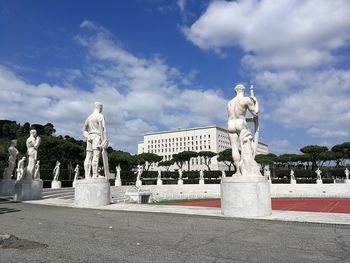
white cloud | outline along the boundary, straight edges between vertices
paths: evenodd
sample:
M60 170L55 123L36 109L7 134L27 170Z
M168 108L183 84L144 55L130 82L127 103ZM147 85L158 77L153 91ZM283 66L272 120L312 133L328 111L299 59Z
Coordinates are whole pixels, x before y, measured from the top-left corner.
M300 152L285 139L275 139L269 142L269 152L279 155L281 154L292 153L299 153L300 155Z
M321 0L298 1L292 0L261 0L240 0L236 1L213 1L202 16L189 27L184 27L184 32L187 38L202 49L212 49L220 52L223 47L240 47L246 54L242 61L250 69L287 69L310 68L316 67L326 63L331 63L338 60L333 51L348 44L350 36L350 19L349 14L350 2L345 0L337 0L333 1Z
M184 77L189 85L195 71L184 75L178 70L167 65L161 58L156 56L148 59L138 57L128 51L104 28L90 21L85 21L81 23L82 34L76 37L77 43L87 51L87 56L84 68L71 70L57 70L48 74L58 76L67 73L71 74L61 85L53 85L49 83L34 85L22 79L19 75L8 68L0 65L0 85L1 89L0 106L0 119L11 119L21 122L41 123L52 122L55 126L58 134L74 136L81 139L81 131L84 120L91 112L94 100L103 102L110 143L115 148L136 152L137 143L145 133L159 130L159 127L174 128L217 124L226 119L225 109L226 101L219 91L193 89L180 87ZM93 88L89 90L74 86L70 81L81 78L90 83Z

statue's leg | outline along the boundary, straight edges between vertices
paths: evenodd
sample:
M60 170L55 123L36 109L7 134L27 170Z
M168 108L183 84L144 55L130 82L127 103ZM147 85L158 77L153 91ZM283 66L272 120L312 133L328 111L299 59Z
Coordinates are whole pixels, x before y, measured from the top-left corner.
M98 167L99 157L100 151L98 150L93 150L92 166L92 170L93 178L98 178Z
M240 167L240 155L238 150L239 144L239 137L237 133L229 133L229 136L232 148L232 156L236 170L235 174L241 174Z
M86 153L86 157L84 162L85 178L85 179L89 179L91 176L90 177L91 171L91 165L92 155L92 151L87 151Z

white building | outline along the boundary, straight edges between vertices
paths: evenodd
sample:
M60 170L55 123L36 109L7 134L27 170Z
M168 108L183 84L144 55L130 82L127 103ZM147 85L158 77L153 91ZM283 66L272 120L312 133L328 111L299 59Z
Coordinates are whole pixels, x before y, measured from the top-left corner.
M184 151L193 151L197 152L204 151L211 151L217 153L231 147L227 130L216 126L210 126L206 127L185 129L181 129L170 131L149 133L144 135L144 140L138 143L138 154L146 152L154 153L163 157L163 161L171 160L174 153L175 154ZM199 170L201 169L208 170L201 157L192 158L191 163L191 170ZM223 163L217 161L217 156L211 159L210 170L218 170L227 169L227 166ZM268 154L268 145L259 142L257 154ZM170 166L170 170L178 169L177 164ZM153 170L158 170L158 167L152 167ZM182 168L187 170L187 164Z

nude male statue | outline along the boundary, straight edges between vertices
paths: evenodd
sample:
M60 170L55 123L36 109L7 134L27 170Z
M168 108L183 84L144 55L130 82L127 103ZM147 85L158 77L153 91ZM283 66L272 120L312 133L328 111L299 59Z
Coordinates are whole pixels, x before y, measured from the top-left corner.
M26 142L28 159L28 165L26 171L26 175L25 175L27 179L31 180L33 179L35 166L37 159L37 152L40 145L41 139L38 135L37 137L37 131L35 130L30 130L30 136L27 140Z
M17 174L16 180L18 181L24 179L25 171L25 166L24 168L26 157L23 156L18 163L17 172L16 170Z
M99 157L102 150L107 148L108 144L107 135L104 116L102 114L103 105L99 102L95 102L95 107L93 112L86 120L83 129L83 135L87 142L86 153L86 157L84 162L85 178L87 179L91 178L91 169L92 171L92 178L98 178L98 169ZM106 168L103 170L107 170Z
M258 141L256 137L253 144L253 136L249 130L247 122L254 122L256 136L259 131L258 122L259 104L251 89L251 93L250 97L245 96L245 89L244 85L240 84L235 87L236 96L227 104L228 118L228 128L229 136L232 148L232 156L236 169L235 175L261 175L257 164L254 160ZM252 114L253 118L246 118L247 109ZM241 150L241 154L239 153L239 149Z
M11 179L11 178L13 175L13 173L16 163L17 156L19 152L18 151L16 148L17 142L17 140L12 140L11 143L10 147L8 149L9 155L8 162L8 166L6 172L6 178L3 179Z
M60 162L58 161L56 161L56 163L55 167L53 171L54 178L53 179L54 181L58 181L58 180L60 173Z

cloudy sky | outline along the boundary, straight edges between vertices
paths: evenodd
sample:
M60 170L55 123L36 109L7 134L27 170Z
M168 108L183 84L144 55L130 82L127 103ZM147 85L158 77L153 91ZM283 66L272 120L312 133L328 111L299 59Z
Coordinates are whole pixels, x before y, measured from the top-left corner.
M164 130L212 125L226 127L227 116L225 103L234 96L233 88L237 83L255 84L255 92L262 106L260 121L262 141L269 144L270 151L278 154L297 152L301 147L309 144L332 145L350 140L350 1L332 0L272 0L216 1L174 0L86 1L0 0L0 119L10 119L22 123L54 123L58 134L81 138L81 129L96 100L103 102L110 142L114 148L134 152L144 133Z

